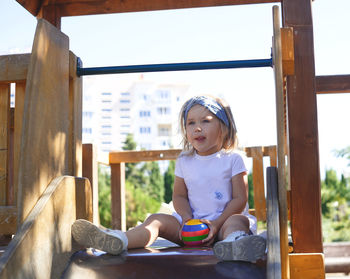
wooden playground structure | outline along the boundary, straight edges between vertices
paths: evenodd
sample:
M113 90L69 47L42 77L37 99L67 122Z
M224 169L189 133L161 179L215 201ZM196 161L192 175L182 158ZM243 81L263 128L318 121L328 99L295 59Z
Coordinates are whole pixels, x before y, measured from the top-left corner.
M273 64L276 86L278 142L277 147L245 147L246 154L253 159L253 174L255 213L258 219L267 221L268 251L267 260L258 271L255 265L236 263L221 265L220 270L224 270L225 276L219 277L217 262L210 251L194 251L190 260L183 251L162 249L153 254L147 250L132 252L120 264L120 257L103 258L110 264L102 263L108 271L99 277L121 274L119 278L139 278L142 273L131 276L130 270L146 268L136 264L142 260L154 269L150 254L162 255L155 258L169 269L176 269L175 262L186 264L186 260L209 276L200 278L236 278L325 278L325 268L322 237L316 94L350 91L350 75L315 76L312 15L312 2L308 0L240 0L168 1L152 0L148 1L60 0L45 1L35 0L16 0L26 9L39 19L31 53L0 56L0 235L14 235L0 258L0 278L75 278L73 263L86 261L87 269L79 269L80 277L93 274L96 279L101 271L97 264L101 257L91 257L86 254L75 254L79 249L71 238L70 225L79 217L98 223L97 156L94 147L90 145L82 145L82 77L77 76L77 56L69 50L69 38L60 31L61 17L70 16L158 10L277 2L281 4L282 15L280 28L279 7L274 6ZM111 152L104 162L111 167L112 214L112 228L125 229L125 162L175 160L180 150L160 150L133 152ZM264 193L264 156L270 157L270 166L267 170L267 199ZM10 108L10 94L11 84L15 84L15 108ZM142 278L165 278L145 269ZM246 271L246 277L235 277L234 270ZM192 271L188 265L189 273L181 273L182 278L189 278ZM289 245L289 234L293 244L293 250ZM200 263L208 263L208 270Z

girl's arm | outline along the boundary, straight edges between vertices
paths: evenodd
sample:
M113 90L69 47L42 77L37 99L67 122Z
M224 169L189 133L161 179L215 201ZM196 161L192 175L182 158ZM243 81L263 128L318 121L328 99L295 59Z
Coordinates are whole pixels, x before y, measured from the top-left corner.
M185 223L193 217L192 212L192 211L189 204L188 197L187 188L185 184L184 179L177 176L175 176L174 182L173 197L172 195L173 204L174 208L178 214L182 217L182 223L181 228L182 228ZM180 240L181 238L181 230L180 229L179 235Z
M221 227L227 219L229 217L234 214L240 214L244 209L246 205L248 198L248 188L247 175L245 171L236 175L231 179L232 187L232 199L226 206L222 213L217 219L212 221L201 220L210 225L210 232L207 238L202 241L207 243L207 241L211 242L219 231Z

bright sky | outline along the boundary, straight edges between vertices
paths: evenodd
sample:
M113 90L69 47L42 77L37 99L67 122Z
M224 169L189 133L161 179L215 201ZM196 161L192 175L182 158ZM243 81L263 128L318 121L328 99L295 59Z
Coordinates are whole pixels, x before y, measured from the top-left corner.
M98 66L204 61L270 58L272 34L272 4L253 5L177 10L63 18L62 23L62 31L70 37L70 49L81 58L85 67ZM145 79L161 82L176 82L190 84L194 93L220 95L230 103L238 128L240 144L245 146L276 144L275 106L273 70L268 67L258 69L241 69L210 71L193 71L143 74ZM314 0L313 5L313 13L316 75L337 74L349 74L350 56L350 34L348 30L350 26L350 0ZM322 178L326 169L332 168L337 170L339 174L345 171L349 172L348 161L334 156L333 150L344 148L350 144L350 131L349 127L350 117L350 94L317 95L318 109L320 160ZM37 20L14 0L0 0L0 54L8 54L30 52ZM137 78L131 75L113 76L114 80Z

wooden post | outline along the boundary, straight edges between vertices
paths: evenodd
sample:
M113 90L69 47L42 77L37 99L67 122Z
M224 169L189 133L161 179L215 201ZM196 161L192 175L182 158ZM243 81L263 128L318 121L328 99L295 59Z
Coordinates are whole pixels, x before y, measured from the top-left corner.
M253 166L252 174L253 172L254 198L254 205L255 209L256 217L259 220L266 220L266 203L264 189L264 184L263 161L263 154L262 147L260 146L258 147L251 148L251 155L253 159Z
M97 151L97 147L92 144L83 144L82 153L83 162L82 163L82 173L83 177L85 177L89 179L91 185L92 191L92 198L93 218L93 222L97 225L99 225L98 199L98 172Z
M112 209L111 207L112 213L112 228L121 230L126 231L126 221L125 198L125 163L118 163L114 164L111 164L111 195Z
M31 57L28 69L22 126L18 183L18 224L22 223L50 182L56 177L69 173L68 159L69 155L68 147L69 137L69 38L43 19L39 19L34 39Z
M7 198L6 200L7 195L8 177L9 145L9 135L8 131L10 130L10 84L0 84L0 206L4 206L7 205Z
M76 73L77 65L77 58L71 51L69 54L69 88L70 120L69 118L70 128L69 146L70 156L68 162L69 165L70 175L75 176L82 177L82 78L78 77Z
M291 226L294 248L295 253L310 252L322 252L323 248L322 243L321 212L320 185L319 155L318 148L318 131L315 80L314 48L311 4L311 0L282 0L283 18L283 26L293 28L294 34L295 68L295 75L287 77L288 130L289 135L291 199Z

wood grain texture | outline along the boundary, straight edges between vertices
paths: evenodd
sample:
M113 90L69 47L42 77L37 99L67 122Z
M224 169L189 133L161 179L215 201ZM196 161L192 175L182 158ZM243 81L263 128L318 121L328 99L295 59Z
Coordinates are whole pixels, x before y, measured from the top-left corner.
M23 221L31 210L46 187L54 178L69 173L68 164L69 118L69 38L46 21L38 20L28 72L24 105L23 120L21 136L20 157L18 184L18 190L19 224Z
M311 8L311 1L299 0L282 0L283 14L283 23L284 27L292 27L294 34L295 70L295 75L291 76L287 76L287 88L289 151L291 197L291 227L294 247L294 251L298 253L317 253L322 252L321 202L320 186L319 151L318 140L317 105L315 84L315 72L314 49L313 30Z
M72 242L71 231L71 225L76 219L76 188L84 189L89 187L87 179L67 176L62 176L56 178L48 185L43 194L35 205L30 213L19 228L15 236L0 259L0 277L5 279L16 278L59 278L66 266L71 256L75 249Z
M9 151L9 146L10 114L10 84L0 84L0 205L5 206L7 202L6 195L7 197L8 175Z
M0 56L0 83L6 83L24 81L27 77L28 66L30 61L30 54L17 54L13 55L8 55Z
M291 279L299 279L303 278L312 279L325 279L324 256L322 253L294 253L289 255L290 263L290 271Z
M267 278L272 279L278 279L282 278L282 271L281 267L282 265L281 261L280 236L279 212L278 193L278 175L276 167L268 167L266 171L267 189L267 247L268 251L267 258Z

